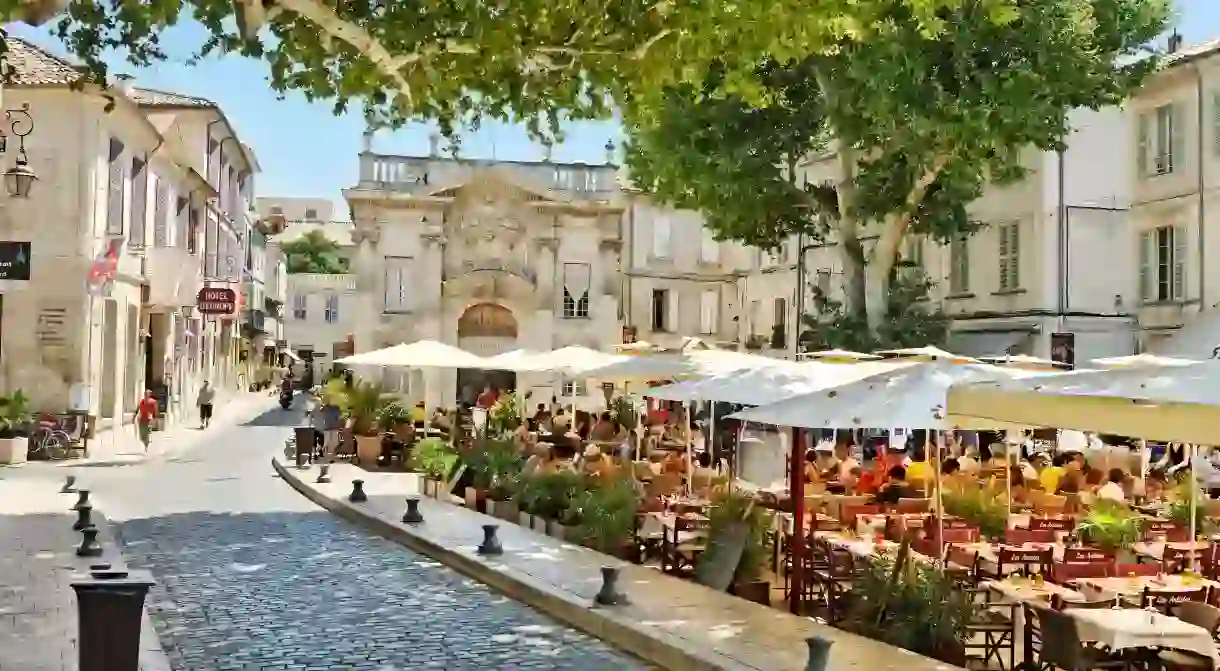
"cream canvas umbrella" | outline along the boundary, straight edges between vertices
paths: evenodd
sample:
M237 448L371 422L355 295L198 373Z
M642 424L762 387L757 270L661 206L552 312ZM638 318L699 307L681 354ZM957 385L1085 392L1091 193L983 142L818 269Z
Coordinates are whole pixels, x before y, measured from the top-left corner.
M798 355L798 359L810 359L828 362L847 363L876 360L881 359L879 355L840 349L829 349L819 351L803 353Z
M1166 366L1184 366L1196 363L1194 360L1161 356L1145 353L1133 355L1107 358L1095 359L1090 362L1097 367L1108 369Z
M544 358L545 354L527 349L515 349L486 359L485 364L488 370L502 370L516 372L543 372L551 370Z
M980 363L977 359L960 355L954 354L934 346L926 346L922 347L882 350L875 353L879 355L892 357L911 358L918 360L941 360L959 363Z
M382 349L361 353L335 360L334 363L348 365L362 365L392 367L425 368L482 369L487 368L487 359L450 345L433 340L420 340L409 344L405 343Z
M994 365L1039 370L1063 370L1064 364L1048 359L1026 355L1019 354L1000 357L984 357L979 359L985 363Z

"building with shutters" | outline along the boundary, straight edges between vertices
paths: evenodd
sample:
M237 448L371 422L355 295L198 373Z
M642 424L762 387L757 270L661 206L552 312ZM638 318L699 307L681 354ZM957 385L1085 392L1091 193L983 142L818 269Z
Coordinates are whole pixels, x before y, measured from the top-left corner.
M6 108L28 103L36 127L25 142L30 164L40 178L27 201L7 199L0 208L6 238L31 241L33 259L31 280L3 285L0 354L4 389L25 389L40 410L61 411L77 406L97 416L101 428L129 420L143 389L154 389L173 413L193 413L195 392L205 378L222 389L236 389L241 376L241 316L207 319L193 311L196 292L207 283L239 288L249 268L251 232L258 224L248 205L258 164L214 102L139 88L122 79L104 94L70 89L78 74L71 64L26 41L10 37L8 61L15 76L4 92ZM108 249L114 251L113 271L102 285L87 287L93 262Z

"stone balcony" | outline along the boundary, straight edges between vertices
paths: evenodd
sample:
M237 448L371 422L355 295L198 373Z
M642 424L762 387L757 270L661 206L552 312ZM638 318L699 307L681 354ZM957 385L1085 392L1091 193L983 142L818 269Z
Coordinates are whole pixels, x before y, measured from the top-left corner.
M343 274L318 274L305 273L288 275L289 294L309 293L325 291L333 291L339 293L355 293L357 289L357 276L351 273Z
M472 159L451 159L436 157L416 157L365 153L360 154L360 174L357 188L361 190L385 191L415 195L427 194L445 185L460 183L480 167L498 167L509 171L525 185L561 193L575 199L603 200L619 191L615 167L610 165L598 165L485 161Z

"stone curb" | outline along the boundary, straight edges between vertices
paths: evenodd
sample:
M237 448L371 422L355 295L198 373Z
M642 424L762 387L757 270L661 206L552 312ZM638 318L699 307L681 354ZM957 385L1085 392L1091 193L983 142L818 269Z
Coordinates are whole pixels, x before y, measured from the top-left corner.
M143 612L141 624L139 671L172 671L172 666L152 622L146 602ZM123 545L121 534L114 531L109 519L102 513L94 512L94 523L101 531L102 538L99 542L103 549L103 560L127 566L127 557L123 551Z
M349 502L329 497L307 483L277 457L272 456L272 465L281 478L311 501L342 518L429 557L514 599L660 667L677 671L758 671L755 667L746 665L713 651L698 649L686 640L649 629L614 612L613 608L601 608L571 594L562 592L518 571L492 565L475 557L455 551L416 534L407 526L383 517ZM489 523L503 523L488 516Z

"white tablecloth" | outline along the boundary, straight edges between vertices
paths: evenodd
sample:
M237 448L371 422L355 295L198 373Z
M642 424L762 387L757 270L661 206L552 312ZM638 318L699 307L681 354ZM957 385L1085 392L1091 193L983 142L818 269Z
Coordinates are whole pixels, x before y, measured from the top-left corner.
M1078 621L1078 633L1081 640L1099 643L1114 651L1132 648L1160 647L1191 652L1213 659L1213 666L1220 666L1220 653L1209 633L1203 628L1163 614L1139 609L1070 609L1066 611Z

